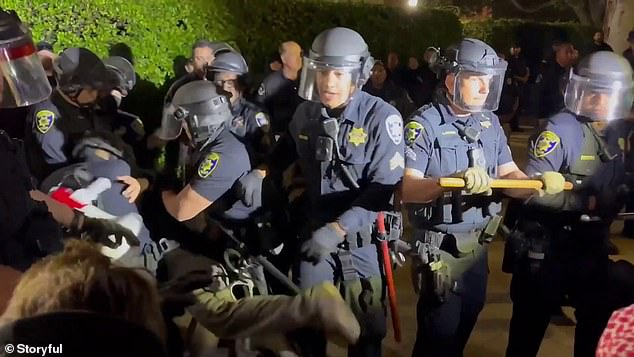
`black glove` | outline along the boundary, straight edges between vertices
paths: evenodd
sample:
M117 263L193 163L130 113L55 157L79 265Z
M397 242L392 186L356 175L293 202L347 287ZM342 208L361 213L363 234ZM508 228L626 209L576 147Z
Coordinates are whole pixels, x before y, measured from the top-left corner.
M195 290L209 286L214 280L211 271L198 270L190 272L185 275L164 284L159 289L159 293L161 297L161 307L164 318L169 319L183 315L187 307L193 305L197 302L196 297L191 293Z
M139 246L140 243L136 236L128 229L124 227L112 220L100 219L87 217L80 213L77 213L73 222L73 227L76 232L83 233L91 240L112 249L116 249L121 245L124 238L125 238L129 246ZM110 236L114 236L115 242L110 239Z

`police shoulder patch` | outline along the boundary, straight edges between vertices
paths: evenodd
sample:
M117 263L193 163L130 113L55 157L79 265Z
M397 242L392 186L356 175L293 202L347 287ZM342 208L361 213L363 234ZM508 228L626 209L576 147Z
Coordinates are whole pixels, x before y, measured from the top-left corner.
M398 145L402 142L403 136L403 121L400 115L393 114L389 116L386 120L386 127L388 135L394 144Z
M256 124L257 122L258 127L261 127L269 125L269 121L266 115L262 112L258 112L255 116Z
M198 168L198 173L199 177L204 178L209 177L218 166L220 162L220 154L213 152L209 154L203 159Z
M55 114L51 111L47 110L41 110L36 113L36 118L35 125L37 130L42 134L46 134L54 124L56 118Z
M539 158L544 157L554 151L556 147L560 144L561 139L558 135L551 131L543 131L539 136L535 142L533 150L535 156Z
M419 123L415 121L411 121L405 125L405 131L406 141L407 145L412 145L421 135L425 130L422 124Z

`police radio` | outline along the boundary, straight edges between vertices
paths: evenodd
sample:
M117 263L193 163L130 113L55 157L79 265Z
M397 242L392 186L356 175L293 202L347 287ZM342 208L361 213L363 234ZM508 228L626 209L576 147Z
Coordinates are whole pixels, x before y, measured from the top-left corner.
M338 136L339 126L336 118L328 118L322 122L323 131L325 135L317 137L317 142L315 156L316 160L324 162L328 162L333 161L334 157L339 157L338 152L334 151L339 149L338 148L335 141Z

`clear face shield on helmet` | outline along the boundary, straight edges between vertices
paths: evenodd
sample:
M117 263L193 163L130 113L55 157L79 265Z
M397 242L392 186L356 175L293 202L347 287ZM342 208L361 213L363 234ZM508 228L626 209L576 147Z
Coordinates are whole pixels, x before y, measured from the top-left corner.
M299 96L304 99L315 102L320 102L330 108L335 108L345 104L355 90L361 86L361 64L359 61L351 62L344 61L339 64L332 64L304 57L304 64L301 74L300 85L298 91Z
M605 79L601 80L584 77L576 74L571 70L569 80L564 95L564 103L566 108L577 115L586 117L594 121L609 121L628 117L633 104L634 96L633 80L625 80Z
M506 62L502 61L494 67L488 67L469 69L459 69L455 75L454 86L453 104L463 111L475 113L486 111L496 111L498 107L502 91L507 64Z
M52 90L43 66L28 32L24 29L25 35L7 40L0 38L0 108L10 108L26 106L43 101L49 97Z
M156 134L160 139L169 141L178 138L185 126L192 140L197 143L206 140L214 135L222 126L226 122L232 118L227 98L224 96L217 96L208 101L180 106L174 104L170 104L164 108L161 126Z
M166 141L170 141L175 139L179 137L182 131L183 125L183 121L186 115L186 113L177 106L171 103L167 103L169 104L165 105L162 114L161 124L156 134L160 139Z

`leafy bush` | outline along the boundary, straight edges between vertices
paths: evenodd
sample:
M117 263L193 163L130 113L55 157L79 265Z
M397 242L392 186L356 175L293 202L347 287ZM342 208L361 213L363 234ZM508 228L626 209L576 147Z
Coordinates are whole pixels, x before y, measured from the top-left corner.
M346 26L356 29L366 38L375 57L382 57L392 49L400 53L421 55L425 47L432 44L444 46L460 37L461 31L457 17L447 10L428 10L411 13L402 9L351 3L341 4L279 0L154 0L150 2L122 0L3 0L3 7L16 10L25 22L31 25L36 40L42 39L51 42L58 51L68 47L83 46L103 56L107 55L109 46L123 42L132 49L139 74L159 86L174 73L173 62L179 56L189 56L191 43L200 38L227 41L241 49L255 73L264 71L271 55L281 41L293 39L307 49L316 34L326 28L334 26Z

